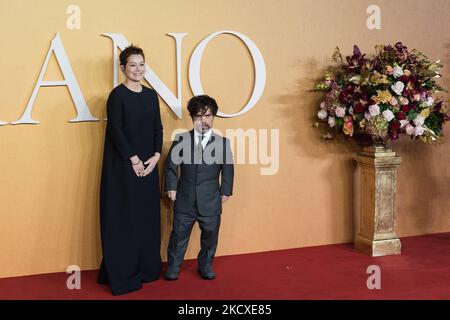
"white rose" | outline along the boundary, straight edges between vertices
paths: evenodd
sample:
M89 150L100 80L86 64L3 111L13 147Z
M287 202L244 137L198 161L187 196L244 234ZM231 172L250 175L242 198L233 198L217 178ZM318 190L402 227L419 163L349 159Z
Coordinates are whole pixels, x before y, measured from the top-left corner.
M414 126L410 125L412 124L407 124L405 130L406 128L406 133L409 135L414 135L415 130Z
M345 109L341 107L337 107L335 110L335 113L337 117L343 118L345 115Z
M378 105L376 104L369 106L369 111L371 116L376 116L380 114L380 109Z
M334 127L335 125L335 118L332 116L331 115L328 119L328 123L330 127Z
M395 117L391 110L384 110L382 114L385 120L386 119L389 123L392 119L396 118Z
M326 105L324 100L322 103L321 101L320 107L321 109L325 109Z
M369 121L370 120L372 116L371 116L370 112L366 111L364 115L365 116L365 120L366 119Z
M404 75L403 69L399 66L395 66L397 67L394 67L393 75L396 79L397 78L401 76Z
M406 120L400 120L401 127L400 125L401 129L402 128L406 126L408 123L409 125L409 120L405 119Z
M434 101L435 100L431 97L428 97L426 103L428 107L431 107L433 105Z
M422 126L424 124L425 118L419 115L414 119L414 124L417 126Z
M322 110L319 110L317 115L320 120L323 120L327 118L328 114L326 110L320 109Z
M401 94L404 88L404 86L403 82L399 81L398 81L393 85L391 85L391 89L398 95L402 95Z
M423 134L425 130L423 127L419 126L416 127L414 132L415 136L419 136Z

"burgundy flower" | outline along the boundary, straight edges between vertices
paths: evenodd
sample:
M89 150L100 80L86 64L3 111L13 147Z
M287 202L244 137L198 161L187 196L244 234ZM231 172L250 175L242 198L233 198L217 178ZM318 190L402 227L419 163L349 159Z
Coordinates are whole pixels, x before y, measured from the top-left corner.
M354 113L360 113L364 112L364 108L362 104L358 103L357 102L354 106Z
M392 130L396 130L400 129L401 123L400 125L400 121L396 120L393 120L391 126Z
M405 83L406 84L409 80L408 76L404 75L403 75L398 79L401 81Z
M346 104L348 101L348 99L344 91L342 91L340 92L338 97L340 102Z
M389 132L390 139L393 141L397 140L399 135L399 134L398 130L393 129L392 128Z
M365 54L361 54L361 52L358 46L356 45L354 45L353 54L352 56L347 56L346 59L348 64L348 68L351 69L353 69L361 67L366 63L367 59L363 58L365 57Z
M442 105L442 101L439 101L434 107L434 109L435 111L440 112L441 110Z
M406 118L405 114L402 112L398 112L396 115L397 119L400 120L405 120Z
M346 87L345 92L347 95L352 95L354 93L355 89L353 86L350 85Z
M405 113L409 112L410 108L410 106L408 105L402 105L401 108L401 110Z
M398 51L402 51L402 52L407 50L407 47L406 46L401 43L403 42L398 42L394 45L395 47Z

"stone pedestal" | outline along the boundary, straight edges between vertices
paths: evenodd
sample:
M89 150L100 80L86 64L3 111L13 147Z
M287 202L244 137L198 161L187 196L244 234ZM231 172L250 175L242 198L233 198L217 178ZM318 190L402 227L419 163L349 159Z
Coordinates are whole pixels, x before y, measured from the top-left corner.
M400 157L396 156L389 147L379 146L363 147L363 152L359 153L355 158L358 164L360 171L360 183L358 187L360 196L359 207L356 213L360 214L359 219L359 231L355 238L355 248L372 256L380 256L401 254L401 243L395 232L395 205L396 183L396 170L401 161Z

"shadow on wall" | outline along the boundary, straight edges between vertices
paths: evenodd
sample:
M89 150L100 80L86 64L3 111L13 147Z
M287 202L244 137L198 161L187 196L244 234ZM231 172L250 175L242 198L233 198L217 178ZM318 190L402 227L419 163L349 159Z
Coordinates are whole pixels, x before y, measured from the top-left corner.
M170 135L164 135L163 148L161 152L161 157L159 161L158 166L160 181L160 195L161 217L161 257L163 261L167 261L167 249L172 228L173 218L172 201L168 199L164 191L165 170L165 166L168 155L172 142ZM178 119L173 113L169 113L175 123ZM191 240L195 237L196 228L193 228L191 236ZM188 253L193 241L190 241L188 246L187 253Z
M395 143L394 148L398 155L402 157L402 162L398 168L396 205L397 209L397 230L401 230L398 236L409 236L450 230L450 213L447 208L450 204L449 198L450 182L450 169L448 162L450 151L450 124L446 123L444 127L445 142L441 145L428 145L418 141L412 141L407 137L403 137ZM443 45L444 55L441 60L444 65L443 76L440 80L440 84L448 89L450 85L450 42ZM436 94L448 100L448 93ZM438 58L428 57L433 61Z
M324 67L319 65L315 58L308 58L295 61L292 67L299 72L300 78L291 93L278 96L274 98L274 103L281 105L282 115L289 118L289 122L285 129L283 134L288 137L290 146L295 148L296 156L309 159L312 168L320 162L326 161L329 165L328 170L321 173L317 181L328 181L330 190L326 194L332 197L327 199L328 205L328 214L331 218L330 222L324 232L331 234L332 239L342 239L338 242L345 242L352 241L353 237L353 174L356 165L352 159L355 152L359 150L358 146L353 140L336 138L332 140L322 141L322 135L327 131L313 127L313 123L317 121L317 114L318 108L325 94L314 90L318 81L325 71ZM315 213L311 212L311 220Z

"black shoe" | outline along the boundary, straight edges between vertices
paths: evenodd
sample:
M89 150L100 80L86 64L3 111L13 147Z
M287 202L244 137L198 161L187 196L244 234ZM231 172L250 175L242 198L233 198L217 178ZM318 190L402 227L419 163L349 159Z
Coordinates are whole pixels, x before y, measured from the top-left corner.
M166 280L173 281L178 279L178 272L168 270L167 272L166 270L165 276L164 276Z
M197 270L201 277L206 280L212 280L216 278L216 276L215 272L211 269L207 271L205 270L201 270L199 269Z

